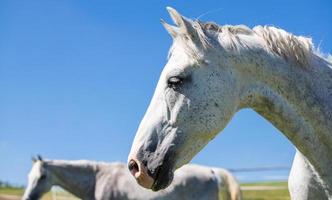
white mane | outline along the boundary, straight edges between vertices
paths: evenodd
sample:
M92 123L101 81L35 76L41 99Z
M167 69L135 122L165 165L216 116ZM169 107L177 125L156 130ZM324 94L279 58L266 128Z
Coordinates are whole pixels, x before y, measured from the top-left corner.
M78 167L86 169L92 169L94 170L101 166L109 165L109 163L96 161L84 160L44 160L43 162L53 165L64 166L69 166Z
M240 38L241 35L252 36L257 36L265 42L266 50L273 54L274 54L283 58L287 61L304 66L308 65L313 55L323 58L325 57L315 50L312 39L304 36L296 36L281 29L271 26L257 26L251 29L244 25L239 25L235 26L227 25L221 26L212 22L204 23L196 20L194 21L190 20L190 22L198 34L198 39L204 50L216 44L221 46L227 50L236 50L244 48L250 49L250 45ZM184 44L186 51L191 51L191 55L197 56L197 51L189 44ZM184 39L183 42L187 43Z
M268 46L271 51L276 54L283 57L285 59L293 62L297 62L303 65L308 64L310 60L310 56L314 53L313 51L314 47L311 40L313 39L301 36L296 36L281 29L278 29L274 27L263 26L256 26L253 30L264 39Z
M331 64L332 62L332 55L328 55L327 58L327 59Z

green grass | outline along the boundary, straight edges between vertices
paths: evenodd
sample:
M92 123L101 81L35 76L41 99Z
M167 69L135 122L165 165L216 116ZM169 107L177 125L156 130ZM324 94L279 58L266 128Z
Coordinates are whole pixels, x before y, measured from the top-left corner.
M24 192L22 188L18 188L6 187L0 187L0 195L2 194L11 195L15 195L19 196L23 195Z
M290 200L289 192L288 191L287 186L287 182L263 182L259 183L245 183L240 185L243 186L269 186L286 187L285 189L277 190L271 190L257 191L259 190L253 191L248 191L250 190L244 191L242 193L244 198L242 199L247 200Z
M289 191L285 188L286 189L278 190L274 190L254 191L242 191L243 196L243 200L290 200ZM260 183L244 183L240 185L242 186L276 186L287 187L287 182L262 182ZM3 194L9 195L22 196L24 192L23 189L19 188L0 188L0 195ZM52 196L50 192L43 196L42 200L52 200L51 196Z
M24 191L24 189L20 188L4 187L0 187L0 196L3 195L11 195L21 197L23 195ZM42 198L42 200L52 200L51 195L51 193L49 192L45 194Z

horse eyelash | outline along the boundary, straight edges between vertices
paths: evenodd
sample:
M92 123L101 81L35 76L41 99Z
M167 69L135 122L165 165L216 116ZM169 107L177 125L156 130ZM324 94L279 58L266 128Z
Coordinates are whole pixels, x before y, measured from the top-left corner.
M173 76L171 77L167 80L167 84L169 88L178 89L175 87L177 87L183 83L184 80L185 79L178 76ZM171 81L171 79L178 79L178 80L176 83L175 81Z

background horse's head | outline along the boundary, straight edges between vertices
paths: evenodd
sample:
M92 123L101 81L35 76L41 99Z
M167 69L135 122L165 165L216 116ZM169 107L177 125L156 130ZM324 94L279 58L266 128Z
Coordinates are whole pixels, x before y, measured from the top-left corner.
M128 168L141 186L155 190L163 189L169 185L172 180L174 170L190 161L196 153L202 149L215 135L225 127L238 108L238 90L235 72L228 65L226 56L216 52L214 46L214 41L210 40L200 22L190 20L182 16L175 10L171 8L167 8L176 26L169 25L162 21L162 23L173 39L173 44L170 51L168 61L162 72L157 86L149 107L137 131L128 160Z
M22 200L37 200L41 198L41 196L50 190L52 186L52 182L53 178L51 174L49 172L43 160L40 156L37 156L37 158L32 158L33 164L32 168L28 176L28 184L27 186L24 194Z

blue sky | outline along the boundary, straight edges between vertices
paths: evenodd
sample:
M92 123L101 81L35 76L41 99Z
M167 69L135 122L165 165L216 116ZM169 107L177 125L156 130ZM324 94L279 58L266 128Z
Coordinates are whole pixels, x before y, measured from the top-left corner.
M332 2L328 0L304 0L300 1L284 0L261 1L257 0L248 1L244 0L220 1L213 0L197 1L158 1L154 0L140 1L93 1L83 0L17 1L0 1L0 169L0 180L6 180L16 184L25 184L27 174L31 166L30 157L38 153L48 158L57 159L85 159L109 161L125 161L138 125L145 112L166 59L168 49L172 41L160 23L160 18L171 21L164 7L172 6L188 17L195 18L206 12L212 11L201 17L201 21L214 21L220 24L244 24L251 27L255 25L274 25L293 33L312 37L315 44L325 53L332 52ZM222 133L209 144L192 162L201 164L231 168L238 168L281 165L290 167L294 153L294 149L290 142L268 122L249 109L240 111ZM242 180L254 179L260 176L271 179L287 177L288 171L275 173L267 172L258 175L242 173L235 174Z

